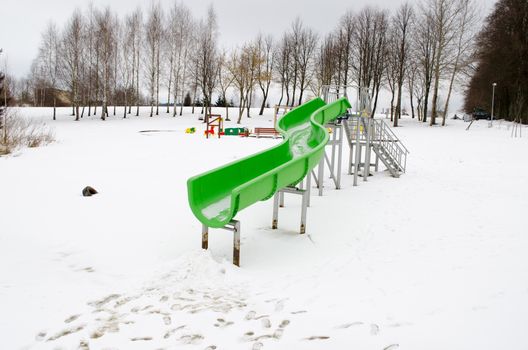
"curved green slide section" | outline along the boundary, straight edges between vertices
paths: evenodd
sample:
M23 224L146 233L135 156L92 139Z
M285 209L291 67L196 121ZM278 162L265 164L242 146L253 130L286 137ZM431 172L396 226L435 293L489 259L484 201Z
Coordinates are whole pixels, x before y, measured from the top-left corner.
M200 222L209 227L218 228L222 227L231 221L239 211L257 202L271 198L277 191L287 186L299 183L319 162L324 152L324 148L329 139L329 134L324 125L342 115L351 107L349 102L346 98L342 98L330 104L326 104L321 98L316 98L296 108L285 115L278 122L276 128L283 135L284 139L282 143L269 149L196 176L189 179L187 183L189 204L194 214Z

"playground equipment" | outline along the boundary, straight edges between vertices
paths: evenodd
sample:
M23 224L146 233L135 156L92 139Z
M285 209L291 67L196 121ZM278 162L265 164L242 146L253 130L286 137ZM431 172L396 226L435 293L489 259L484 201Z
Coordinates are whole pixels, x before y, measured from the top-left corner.
M206 117L206 129L204 133L207 138L211 135L215 135L215 128L217 128L218 139L219 138L220 138L223 133L223 119L221 115L213 114L207 114Z
M318 189L319 197L323 195L324 172L327 166L336 189L340 189L343 147L345 136L350 149L350 155L348 163L348 173L354 175L354 186L358 185L358 176L363 176L364 182L371 175L372 166L377 171L381 160L393 177L399 177L406 169L408 150L384 121L372 118L368 90L355 87L357 96L354 107L349 103L347 91L351 87L335 86L327 86L322 88L324 100L317 98L294 109L285 115L278 121L276 128L284 138L283 142L268 150L194 177L188 180L188 195L189 203L194 214L202 224L202 249L208 249L208 234L210 228L222 228L233 232L233 264L240 266L240 222L233 218L241 210L259 201L274 197L273 208L272 229L277 229L279 207L284 207L284 194L296 194L302 196L300 234L306 233L307 209L310 205L311 181L315 180Z
M196 128L194 127L190 127L192 128L187 128L185 131L186 134L194 134L196 132Z
M275 195L272 228L277 228L278 220L278 204L283 193L294 193L302 196L302 205L300 233L306 233L306 216L309 199L311 176L307 176L320 161L324 154L324 149L329 140L328 132L324 126L345 113L351 106L346 98L341 98L327 105L321 98L317 98L291 111L278 121L277 130L284 136L284 141L272 148L189 179L187 184L189 204L195 216L202 224L202 249L208 249L208 228L222 228L234 232L233 253L233 264L240 266L240 222L234 219L237 213L257 202L269 199ZM296 187L306 176L308 188L304 189Z
M243 136L247 137L249 134L249 130L246 128L227 128L225 129L224 130L224 135L227 136Z

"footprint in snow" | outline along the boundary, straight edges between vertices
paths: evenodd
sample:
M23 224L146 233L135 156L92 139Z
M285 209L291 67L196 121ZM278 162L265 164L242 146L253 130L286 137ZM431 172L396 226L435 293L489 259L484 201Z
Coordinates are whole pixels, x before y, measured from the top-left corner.
M77 315L73 315L69 317L65 320L63 321L66 323L70 323L76 320L82 315L79 314L75 314Z
M285 299L281 300L279 300L275 305L275 311L282 311L284 308L285 303Z
M108 303L113 300L117 299L122 295L116 294L112 294L99 300L93 301L87 303L88 305L96 308L100 308Z
M305 310L300 310L298 311L294 311L290 313L294 315L304 313L308 312Z
M37 341L41 341L44 340L47 334L45 331L43 331L39 332L35 337L36 342Z
M204 338L202 335L198 334L186 334L188 335L184 335L179 338L180 341L185 344L197 344L201 342Z
M256 313L255 311L250 311L250 313L249 311L247 315L246 313L245 319L247 320L251 320L255 319Z
M286 320L288 319L284 320L280 323L279 328L283 328L287 327L290 323L290 320Z
M312 336L304 339L307 340L312 341L315 340L326 340L330 338L329 336Z
M180 330L186 327L187 326L183 325L176 328L171 329L166 332L163 337L164 339L168 339L168 338L179 330Z
M139 341L150 341L154 338L147 336L145 337L136 337L129 339L134 342Z
M376 324L371 324L370 329L370 334L373 336L375 336L379 333L380 329L378 325Z
M336 327L338 329L346 329L354 326L363 325L363 322L351 322L353 323L349 323L341 325Z
M88 341L84 340L80 340L78 350L90 350Z
M47 339L48 342L56 340L64 336L79 332L85 328L85 326L83 323L82 325L74 326L76 327L67 328L59 332Z
M399 344L392 344L388 346L383 349L384 350L394 350L398 348L399 348Z
M253 350L259 350L263 348L263 344L261 342L257 342L253 344L252 349Z
M164 316L163 319L164 324L168 326L169 325L172 323L171 317L169 316Z
M271 328L271 320L270 322L269 318L262 318L261 323L264 328Z
M273 338L278 339L280 339L282 336L284 332L284 329L282 328L280 328L276 330L275 331L273 334Z
M252 340L254 335L255 335L255 333L251 331L249 331L245 333L242 338L245 341L250 341Z
M224 328L234 324L235 323L231 321L227 321L221 318L218 318L217 321L218 322L213 325L216 327Z

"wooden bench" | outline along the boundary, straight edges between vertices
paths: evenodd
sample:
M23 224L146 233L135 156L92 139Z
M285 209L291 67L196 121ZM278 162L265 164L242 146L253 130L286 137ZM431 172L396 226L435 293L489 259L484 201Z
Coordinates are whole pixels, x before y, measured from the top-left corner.
M256 136L258 138L262 136L266 137L269 136L273 137L274 138L279 137L281 136L279 132L274 128L269 128L255 127L253 135Z

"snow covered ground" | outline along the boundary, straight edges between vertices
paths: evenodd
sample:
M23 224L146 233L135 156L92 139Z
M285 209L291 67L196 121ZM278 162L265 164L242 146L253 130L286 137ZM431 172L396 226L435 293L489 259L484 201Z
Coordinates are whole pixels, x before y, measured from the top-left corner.
M525 138L511 139L507 123L496 122L492 129L482 120L465 132L466 122L449 120L449 126L432 128L406 118L396 132L410 149L407 174L396 180L383 171L354 187L350 176L343 176L343 190L333 190L328 180L324 197L312 196L306 235L298 235L300 198L286 196L286 207L279 213L279 230L270 230L272 202L262 202L239 213L242 224L241 269L231 265L232 233L211 229L209 251L201 251L201 227L187 206L186 178L275 144L278 140L229 137L206 140L200 131L194 135L184 134L185 127L203 128L196 116L110 118L106 123L95 118L74 122L62 108L57 122L46 122L54 128L57 142L44 148L20 150L12 156L0 158L0 344L2 349L306 349L527 349L528 339L525 334L528 317L528 222L525 215L528 207L528 129L524 129ZM242 120L244 126L272 126L271 110L265 116ZM50 110L25 108L19 113L37 119L49 120ZM81 189L89 184L101 193L91 198L81 197ZM139 133L143 130L163 130L167 132Z

